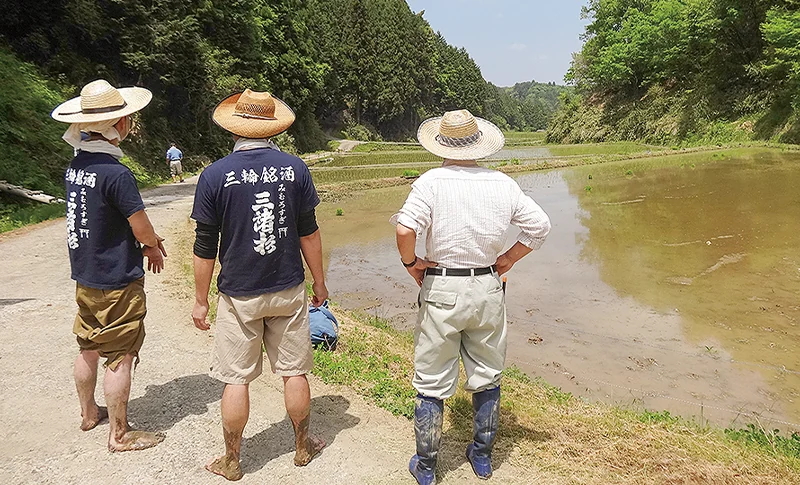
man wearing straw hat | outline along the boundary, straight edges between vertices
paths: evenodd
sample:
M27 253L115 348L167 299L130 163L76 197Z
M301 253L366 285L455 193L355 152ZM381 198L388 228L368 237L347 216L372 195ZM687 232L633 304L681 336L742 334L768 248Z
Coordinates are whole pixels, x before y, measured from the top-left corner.
M262 344L266 351L272 371L283 378L285 406L294 428L296 445L295 466L305 466L325 446L324 442L309 435L310 391L306 375L312 368L313 361L303 263L304 258L314 279L312 304L319 307L327 297L322 262L321 240L315 216L319 199L306 164L297 157L281 152L269 138L289 129L296 115L284 102L267 93L248 90L224 99L213 112L214 122L232 134L235 141L233 152L206 168L199 178L192 215L197 224L194 257L196 301L192 315L195 325L202 330L208 330L208 293L217 255L222 266L218 279L219 295L211 376L225 383L221 406L226 453L205 466L210 471L232 481L242 477L239 460L242 436L249 414L249 383L261 374L263 362Z
M418 131L418 139L424 148L445 160L442 167L428 171L413 184L411 192L399 213L393 217L401 262L421 288L419 300L420 306L415 334L415 372L413 384L418 393L415 406L416 453L410 461L409 470L419 483L425 485L433 483L442 425L443 400L455 394L459 373L459 356L463 362L466 375L465 390L472 394L474 417L474 440L466 447L466 455L477 477L487 479L492 476L491 454L499 423L500 381L506 354L506 321L503 283L500 278L521 258L541 246L550 229L549 217L511 178L499 172L481 167L475 162L498 151L504 146L504 136L496 126L461 109L423 122ZM509 225L516 225L521 231L515 245L501 254ZM426 258L417 257L415 251L417 235L426 234Z
M81 407L82 431L90 430L108 417L110 422L108 449L112 452L147 449L163 441L163 434L130 430L127 420L127 404L129 397L132 371L145 338L144 319L146 312L143 255L148 258L148 268L157 274L163 269L165 252L160 238L155 232L146 212L132 172L119 162L123 155L118 145L130 132L133 126L131 115L147 105L153 97L148 90L136 87L116 89L103 79L86 84L78 97L61 104L50 114L55 120L71 124L63 138L78 151L66 172L67 215L67 237L72 277L76 282L76 300L79 308L73 328L80 350L74 366L74 376ZM107 409L98 406L94 398L99 357L105 358L104 390Z

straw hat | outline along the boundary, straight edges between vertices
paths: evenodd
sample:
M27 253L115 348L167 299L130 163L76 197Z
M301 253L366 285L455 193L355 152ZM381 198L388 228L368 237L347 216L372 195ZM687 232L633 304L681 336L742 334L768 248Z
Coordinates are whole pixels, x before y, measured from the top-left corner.
M220 102L215 109L212 116L213 121L222 128L236 135L247 138L268 138L286 131L295 120L295 113L286 103L267 92L258 92L247 89L242 93L234 94Z
M475 160L487 157L499 151L504 145L505 139L503 134L497 126L486 120L475 117L467 110L449 111L441 117L432 118L423 122L419 128L417 136L419 141L424 148L435 155L449 160Z
M152 94L148 89L137 87L116 88L103 79L91 82L83 87L78 97L69 100L56 107L50 115L57 121L68 123L90 123L115 119L129 115L140 110L149 104L152 98Z

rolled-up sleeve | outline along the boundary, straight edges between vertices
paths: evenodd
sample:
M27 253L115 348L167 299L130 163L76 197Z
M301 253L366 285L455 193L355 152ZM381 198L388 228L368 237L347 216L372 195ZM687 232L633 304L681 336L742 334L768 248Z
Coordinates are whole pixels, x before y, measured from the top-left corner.
M392 217L391 222L396 224L398 223L411 229L420 234L430 226L432 219L432 191L419 180L412 185L412 190L400 211Z
M521 231L518 241L525 246L534 250L539 249L544 242L551 229L551 225L549 217L539 205L530 197L520 190L518 195L516 207L512 218L511 223L519 228Z

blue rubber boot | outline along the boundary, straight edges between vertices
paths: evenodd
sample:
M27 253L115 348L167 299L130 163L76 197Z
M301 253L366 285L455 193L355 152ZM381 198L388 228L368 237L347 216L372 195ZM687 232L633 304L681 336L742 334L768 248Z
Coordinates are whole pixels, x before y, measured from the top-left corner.
M492 449L497 433L499 422L500 394L500 388L496 387L473 394L474 428L474 442L467 446L466 456L471 465L474 472L478 478L487 479L492 476L491 455Z
M416 440L416 454L410 459L409 470L419 485L430 485L435 483L435 469L441 437L443 420L443 400L418 395L416 399L414 423Z

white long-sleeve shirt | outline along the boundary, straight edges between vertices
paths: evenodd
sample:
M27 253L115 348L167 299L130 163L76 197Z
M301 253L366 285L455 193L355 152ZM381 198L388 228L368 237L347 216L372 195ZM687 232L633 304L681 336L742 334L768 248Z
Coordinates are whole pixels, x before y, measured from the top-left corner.
M418 236L426 233L426 259L433 261L445 268L478 268L493 265L502 250L509 225L516 225L521 231L518 241L530 249L539 249L551 228L549 217L531 198L524 193L515 181L503 173L477 166L449 165L428 171L412 185L412 190L401 210L392 218L393 222L399 223L415 231Z

